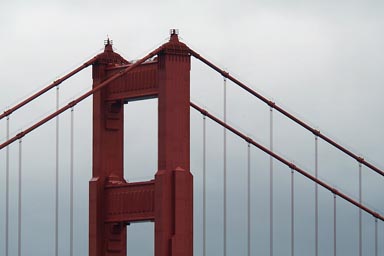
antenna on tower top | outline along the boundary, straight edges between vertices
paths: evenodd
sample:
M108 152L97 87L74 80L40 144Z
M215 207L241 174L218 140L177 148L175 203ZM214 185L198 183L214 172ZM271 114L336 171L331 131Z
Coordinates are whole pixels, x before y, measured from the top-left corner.
M175 42L179 42L178 36L179 32L179 30L177 29L170 29L170 41Z
M105 46L108 45L113 45L113 40L110 40L109 36L107 33L107 38L108 39L104 40L104 44Z
M177 29L170 29L170 33L171 37L173 35L178 35L179 34L179 30Z

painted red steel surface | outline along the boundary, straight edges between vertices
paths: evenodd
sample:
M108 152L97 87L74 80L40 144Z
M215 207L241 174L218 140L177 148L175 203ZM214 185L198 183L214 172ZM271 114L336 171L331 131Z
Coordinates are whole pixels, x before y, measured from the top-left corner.
M126 241L127 223L141 221L153 221L155 236L155 256L193 256L193 178L190 172L189 148L190 128L190 56L188 47L180 42L176 34L172 34L169 42L163 45L157 57L144 63L116 79L94 94L93 101L93 177L90 182L89 255L94 256L114 255L119 256L126 255ZM130 100L137 100L144 99L158 96L158 170L154 176L154 180L136 183L128 183L124 180L123 157L124 118L123 113L124 103ZM133 64L128 62L119 55L113 52L112 46L108 43L103 54L99 55L93 66L93 87L95 88L104 81ZM142 241L146 243L151 241Z
M132 222L154 220L154 194L155 190L154 181L150 181L148 182L141 182L129 183L121 182L109 183L105 188L105 192L104 196L106 203L106 211L105 222L119 222L128 223ZM130 202L129 204L125 202Z
M158 61L153 61L151 62L147 62L141 65L132 71L117 79L111 82L108 88L108 100L132 99L137 98L143 98L156 97L158 94ZM110 68L107 72L108 75L112 75L127 67L123 66L122 68Z

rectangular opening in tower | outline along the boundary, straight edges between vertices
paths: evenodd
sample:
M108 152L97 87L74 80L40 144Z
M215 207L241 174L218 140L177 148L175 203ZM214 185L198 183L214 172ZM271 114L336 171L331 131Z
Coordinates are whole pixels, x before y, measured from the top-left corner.
M131 101L124 106L124 177L127 182L147 181L153 179L157 169L157 163L158 157L157 153L158 149L158 100L156 99L150 99L135 101Z
M146 222L144 223L133 223L127 226L127 256L144 255L154 255L154 222Z

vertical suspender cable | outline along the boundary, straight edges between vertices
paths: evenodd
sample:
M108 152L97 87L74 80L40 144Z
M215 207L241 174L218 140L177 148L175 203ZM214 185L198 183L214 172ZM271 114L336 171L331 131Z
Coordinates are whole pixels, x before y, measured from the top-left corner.
M22 189L22 139L19 139L19 164L18 183L18 256L21 256L21 239L22 225L21 220L22 220L21 216L22 208L22 195L21 197Z
M378 220L375 216L375 256L378 256Z
M5 221L5 255L8 256L9 241L8 237L9 239L9 146L7 146L6 149L6 194L6 198ZM6 121L6 140L9 140L9 122L10 118L11 117L7 116Z
M291 169L291 256L294 256L294 236L295 238L294 231L294 226L295 228L294 222L295 224L294 219L295 219L294 216L294 171L295 170Z
M362 211L359 207L359 256L362 256ZM359 202L361 205L362 201L362 165L359 161Z
M250 158L250 143L248 143L247 154L247 253L248 251L247 255L250 256L251 254L251 183Z
M56 163L55 170L56 168L55 177L55 246L55 256L58 256L58 230L59 200L59 114L56 118L56 157ZM56 110L60 109L59 108L59 86L57 86L56 89Z
M319 184L315 183L315 256L318 256L318 185ZM318 136L315 136L315 177L318 178Z
M74 109L72 106L71 110L71 114L70 135L70 256L73 256L73 181L74 161Z
M203 256L206 256L206 117L207 116L203 115Z
M274 157L270 156L270 256L273 256L273 158ZM270 111L270 150L273 151L273 109L271 106Z
M223 256L226 256L226 251L227 233L227 229L226 225L227 219L227 194L226 196L227 190L227 158L226 160L227 155L227 151L226 144L227 144L226 139L226 130L224 127L223 144L223 195ZM227 99L226 88L226 79L224 76L224 86L223 91L224 93L223 98L224 96L223 103L223 109L224 121L226 124L226 103Z
M334 252L334 256L336 256L337 250L337 224L336 222L337 218L336 205L337 207L336 202L336 194L333 194L334 202L334 217L333 215L334 219L334 224L333 222L334 226L333 234L334 242L333 246Z

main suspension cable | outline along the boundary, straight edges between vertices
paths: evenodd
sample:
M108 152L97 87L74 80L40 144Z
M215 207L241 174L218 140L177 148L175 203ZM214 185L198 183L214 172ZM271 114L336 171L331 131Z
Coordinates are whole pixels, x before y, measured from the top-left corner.
M277 154L271 151L267 148L251 139L251 138L245 135L231 126L214 116L194 103L190 102L190 106L205 115L218 124L227 129L242 139L258 148L267 154L272 155L272 157L287 166L296 171L307 178L315 182L329 191L340 197L359 208L366 212L383 221L384 221L384 216L383 216L358 202L345 194L339 191L335 188L331 186L310 174L306 171L296 166L296 165Z
M61 78L55 81L39 91L21 102L13 107L5 111L4 113L0 114L0 120L7 116L8 116L20 108L37 98L60 84L66 80L79 72L85 68L91 65L97 60L97 55L77 68L65 75Z
M304 122L288 112L274 102L266 98L232 76L226 71L221 69L206 59L196 52L191 49L190 50L191 55L193 56L214 70L230 80L234 83L263 102L272 107L285 116L304 128L312 133L316 135L328 143L335 147L349 156L360 162L372 170L378 173L382 176L384 176L384 171L370 163L361 157L353 153L349 150L337 143L335 141L324 135Z

